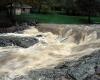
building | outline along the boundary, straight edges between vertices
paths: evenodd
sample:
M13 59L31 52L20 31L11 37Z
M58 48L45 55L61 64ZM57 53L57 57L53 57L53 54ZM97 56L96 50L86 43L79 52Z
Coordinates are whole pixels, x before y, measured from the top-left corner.
M7 5L8 10L9 14L18 15L22 14L23 13L28 13L26 14L30 13L30 9L33 8L29 5L17 2L13 2L15 3L11 3Z

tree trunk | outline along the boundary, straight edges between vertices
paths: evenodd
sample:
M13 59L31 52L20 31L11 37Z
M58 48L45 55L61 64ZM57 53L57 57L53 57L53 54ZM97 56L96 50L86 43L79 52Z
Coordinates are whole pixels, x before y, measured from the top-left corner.
M38 9L38 13L42 12L41 11L41 4L40 4Z
M89 14L88 19L88 23L91 24L91 16Z
M89 4L88 2L89 6L88 15L88 23L91 24L91 11L92 13L91 9L92 5L91 4L91 0L89 0Z
M39 0L39 2L38 13L42 12L41 11L41 7L42 3L41 0Z

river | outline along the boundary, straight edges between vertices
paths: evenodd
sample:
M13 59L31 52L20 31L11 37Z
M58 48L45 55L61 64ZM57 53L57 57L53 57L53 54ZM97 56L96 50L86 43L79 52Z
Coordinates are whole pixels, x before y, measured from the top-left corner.
M84 27L76 26L72 26L66 27L68 26L62 27L58 27L58 29L54 28L56 29L53 28L53 32L52 29L48 32L42 32L33 26L34 27L30 27L30 28L20 32L21 33L10 33L0 34L0 36L6 36L6 37L10 36L27 37L34 37L40 41L34 45L27 48L25 48L13 45L12 46L0 47L0 73L6 73L4 72L10 73L23 74L31 70L42 69L51 69L58 65L59 64L65 61L69 61L78 59L81 56L87 55L92 53L95 50L100 49L100 33L99 35L100 28L96 27L92 27L84 25ZM54 31L58 33L53 33Z

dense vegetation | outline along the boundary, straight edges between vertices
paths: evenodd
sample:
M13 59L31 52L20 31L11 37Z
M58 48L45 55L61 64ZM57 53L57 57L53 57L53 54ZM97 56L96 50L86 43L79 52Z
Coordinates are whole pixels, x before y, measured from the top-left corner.
M0 6L1 6L1 9L3 9L2 7L3 7L9 3L18 1L16 2L18 2L30 4L32 7L31 13L35 13L50 14L57 14L71 16L88 16L87 21L88 19L88 23L89 23L93 22L91 20L91 15L92 17L96 17L100 16L100 0L1 0Z
M1 0L0 5L3 6L8 3L13 2L17 2L15 1L20 2L22 2L30 4L33 8L33 11L38 12L48 13L59 12L64 14L64 13L68 15L87 15L91 13L93 13L90 15L100 15L99 12L100 14L100 0Z

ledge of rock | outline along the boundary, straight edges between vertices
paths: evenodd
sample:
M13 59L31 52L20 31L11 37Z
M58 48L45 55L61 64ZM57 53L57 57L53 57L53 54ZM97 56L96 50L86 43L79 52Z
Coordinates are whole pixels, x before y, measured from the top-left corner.
M72 78L73 76L74 80L100 80L100 50L96 50L98 51L94 51L91 55L84 56L79 58L80 59L76 61L66 62L61 65L57 66L56 69L68 69L68 73Z

